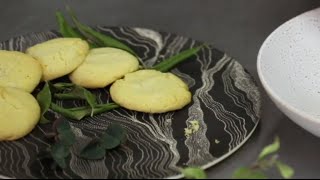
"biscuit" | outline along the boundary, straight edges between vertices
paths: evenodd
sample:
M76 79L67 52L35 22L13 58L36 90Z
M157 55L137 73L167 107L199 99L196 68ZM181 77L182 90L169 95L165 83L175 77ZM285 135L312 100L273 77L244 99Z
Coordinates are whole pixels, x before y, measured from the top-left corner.
M178 77L171 73L163 73L159 71L153 70L141 70L126 75L123 79L118 80L111 86L110 91L111 96L114 102L125 108L132 110L149 113L162 113L170 111L177 110L182 108L191 102L191 94L189 90L187 85Z
M53 39L36 45L28 48L26 52L40 62L43 70L43 75L42 80L49 81L61 77L70 73L76 69L84 60L89 50L89 46L87 42L78 38L56 38L58 39Z
M137 70L139 66L139 62L137 58L129 53L123 50L114 48L106 47L108 48L98 48L90 50L90 51L84 62L73 72L69 76L70 80L75 84L88 88L102 88L112 83L116 80L122 78L126 74Z
M32 92L39 83L41 79L42 73L41 64L40 66L39 62L32 57L23 53L15 51L10 51L0 50L0 86L7 87L12 87L21 89L28 92Z
M31 132L37 124L39 120L40 116L40 109L39 105L34 97L30 94L20 89L4 87L0 87L0 141L9 140L16 140L23 137Z

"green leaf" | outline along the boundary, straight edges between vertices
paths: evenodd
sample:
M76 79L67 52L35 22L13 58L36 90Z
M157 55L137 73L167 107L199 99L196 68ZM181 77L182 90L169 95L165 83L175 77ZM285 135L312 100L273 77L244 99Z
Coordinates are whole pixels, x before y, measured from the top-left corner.
M63 168L63 169L67 167L66 161L65 160L70 154L69 147L66 146L61 143L59 143L59 142L51 146L51 153L52 157L57 164L62 168Z
M81 33L89 39L93 40L93 41L98 43L100 45L108 47L112 47L121 49L126 51L136 56L137 56L133 50L126 45L120 41L111 37L94 30L88 26L84 25L85 24L80 23L75 14L68 6L67 9L67 10L73 21L76 26Z
M61 12L59 11L56 12L56 17L59 27L59 31L63 37L69 37L80 38L84 40L87 40L80 32L70 26L65 19L65 18ZM95 48L97 47L94 43L88 42L90 46L90 48Z
M273 143L265 147L260 154L258 159L261 160L267 156L276 152L280 149L280 142L279 137L276 137Z
M40 123L42 124L46 124L50 122L49 120L44 117L45 113L47 112L50 107L51 101L52 101L52 97L50 89L49 84L50 83L46 82L42 90L38 93L36 98L40 106L41 110L41 114Z
M96 160L102 159L105 156L106 152L104 148L100 146L100 145L99 141L95 140L93 140L86 146L81 150L80 157L85 158L83 159Z
M190 57L198 53L200 50L204 45L183 51L180 53L169 58L165 60L164 60L153 67L153 69L155 69L162 72L167 72L173 68L178 64L186 60Z
M66 100L75 99L81 99L85 100L86 99L84 95L84 88L83 88L79 86L74 86L70 92L64 93L58 93L54 94L54 97L58 99Z
M69 83L57 83L53 84L53 86L56 90L61 91L66 90L70 90L74 88L75 84Z
M56 17L59 27L59 31L63 37L72 37L72 36L68 30L69 25L67 23L63 15L60 11L57 11L56 13Z
M79 86L74 86L74 88L70 91L72 92L66 93L57 93L53 96L56 98L61 99L81 99L86 100L89 105L90 105L91 109L91 114L89 115L93 116L94 110L95 107L97 103L95 95L91 93L91 92L84 88Z
M114 103L108 103L104 104L100 104L96 105L94 111L94 115L109 111L113 109L119 108L120 106Z
M69 122L65 120L62 120L57 126L57 131L59 134L58 136L61 143L66 146L71 146L75 143L76 139L74 133L73 133L71 128Z
M121 143L122 142L118 139L114 137L109 135L110 134L103 134L100 139L99 142L100 140L100 144L102 148L106 150L110 150L115 148L119 146Z
M67 118L69 118L75 120L80 120L86 116L91 113L91 109L90 107L88 112L88 109L79 110L75 111L72 111L72 110L61 107L53 103L51 103L51 109L56 112L62 115Z
M287 179L291 179L294 175L294 171L293 168L279 161L278 162L277 160L276 165L279 171L283 178Z
M238 169L234 172L234 173L232 178L235 179L267 179L267 177L262 171L258 170L253 170L249 168L243 167Z
M57 132L59 133L63 133L67 132L71 130L71 126L70 126L69 122L63 119L64 120L59 121L57 125Z
M118 124L111 124L106 131L105 134L107 134L119 140L121 143L125 141L126 139L127 132L126 131L123 127Z
M97 103L95 95L94 95L89 91L85 89L83 89L83 92L86 100L89 105L90 105L91 109L91 117L93 116L95 107Z
M92 112L92 108L88 106L72 108L69 108L69 109L61 107L53 103L51 105L51 109L56 112L62 115L67 118L69 118L75 120L80 120L87 116L90 116ZM109 111L110 110L120 107L119 105L112 103L108 103L106 104L102 104L96 105L93 111L93 113L94 115Z
M61 143L67 146L71 146L75 143L76 139L74 133L71 131L67 131L65 132L58 135L58 136Z
M186 168L181 170L181 171L185 178L188 179L207 179L207 175L206 175L205 171L200 168L190 167Z

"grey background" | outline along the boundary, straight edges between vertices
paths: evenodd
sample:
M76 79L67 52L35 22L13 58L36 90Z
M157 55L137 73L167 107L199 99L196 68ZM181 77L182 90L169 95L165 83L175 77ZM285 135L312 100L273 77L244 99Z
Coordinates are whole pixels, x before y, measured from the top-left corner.
M320 6L320 1L314 0L190 0L83 0L66 1L57 0L0 0L0 41L9 39L11 37L35 31L40 31L57 28L54 13L56 9L64 9L65 1L77 12L80 19L87 24L91 25L128 26L136 26L177 33L186 36L211 43L235 58L252 73L255 79L259 82L256 69L256 58L259 48L267 36L277 27L289 19L303 12ZM209 178L230 178L233 171L238 167L252 163L256 158L263 146L271 142L276 135L280 137L282 145L280 153L280 159L289 164L296 170L295 178L320 178L320 172L320 139L303 130L282 114L275 106L263 91L263 118L260 127L246 145L233 155L218 165L208 170ZM275 173L270 173L272 178L280 177Z

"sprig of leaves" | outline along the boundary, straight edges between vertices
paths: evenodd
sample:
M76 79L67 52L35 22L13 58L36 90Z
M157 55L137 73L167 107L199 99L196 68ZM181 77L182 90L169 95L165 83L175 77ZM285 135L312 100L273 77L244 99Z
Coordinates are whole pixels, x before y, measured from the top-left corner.
M114 103L100 104L94 106L93 110L93 112L91 107L87 106L72 108L64 108L55 104L56 103L52 103L51 105L51 109L56 112L64 116L65 117L75 120L80 120L84 118L85 117L91 116L92 114L94 115L99 114L104 112L109 111L116 108L119 108L120 106Z
M53 122L52 126L53 132L47 134L47 138L54 139L55 143L51 145L47 152L41 155L40 157L48 158L53 160L54 164L50 166L54 168L58 166L63 169L67 167L67 160L70 156L72 149L71 147L75 144L76 138L71 128L70 123L66 119L62 118L58 118ZM125 143L127 135L127 131L121 126L117 124L111 124L107 129L101 136L100 138L96 138L89 142L80 152L79 157L84 159L91 160L96 160L101 159L105 156L106 152L116 148L120 146L121 144Z
M51 122L45 118L45 115L49 109L49 108L54 111L62 115L67 118L75 120L80 120L87 116L91 116L105 112L120 107L120 106L114 103L98 104L96 98L96 96L86 89L82 87L69 83L61 83L51 84L48 82L46 82L42 90L38 93L37 98L41 108L41 119L39 123L46 124ZM86 100L89 106L78 107L72 108L66 108L59 106L53 102L52 96L57 99L81 99ZM68 91L62 94L60 91ZM53 88L53 90L50 89Z
M90 105L91 109L91 116L93 116L95 106L97 105L97 101L95 95L91 93L91 92L84 88L83 87L74 85L71 91L67 93L58 93L54 94L54 97L58 99L65 99L63 100L70 99L81 99L86 100L89 105Z
M68 5L66 8L68 13L71 18L75 28L71 27L67 22L64 17L62 13L58 11L56 13L57 20L59 27L60 33L65 37L73 37L80 38L86 40L90 43L91 48L98 47L112 47L124 50L138 57L136 53L128 46L122 42L110 36L104 34L80 22L75 14L71 8ZM197 54L197 53L204 45L200 46L183 51L178 54L168 58L168 59L164 60L158 64L151 68L164 72L167 72L178 64L186 60L193 55ZM145 68L145 63L138 58L142 66Z
M242 167L238 169L234 172L233 177L235 179L267 179L267 175L266 172L271 169L273 168L277 168L283 178L288 179L292 178L294 174L294 170L289 166L278 160L279 158L278 154L275 154L279 151L280 147L280 141L278 137L276 137L273 143L265 147L260 154L259 153L258 159L254 164L249 167Z
M57 165L63 169L67 167L66 159L70 156L70 149L72 146L76 141L76 139L74 133L72 132L71 127L68 121L64 119L60 118L53 123L53 131L55 131L51 133L52 135L48 138L54 138L55 142L49 149L49 153L52 158Z

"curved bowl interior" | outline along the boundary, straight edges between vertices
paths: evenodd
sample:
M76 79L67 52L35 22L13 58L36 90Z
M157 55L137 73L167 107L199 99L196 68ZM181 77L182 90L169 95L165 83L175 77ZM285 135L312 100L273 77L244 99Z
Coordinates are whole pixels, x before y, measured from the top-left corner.
M263 85L266 89L268 93L278 106L281 109L291 118L296 121L307 120L311 123L320 125L320 113L319 109L320 103L320 22L320 9L316 9L296 17L282 25L269 36L262 46L258 56L258 70L259 76ZM301 121L297 123L301 125Z

